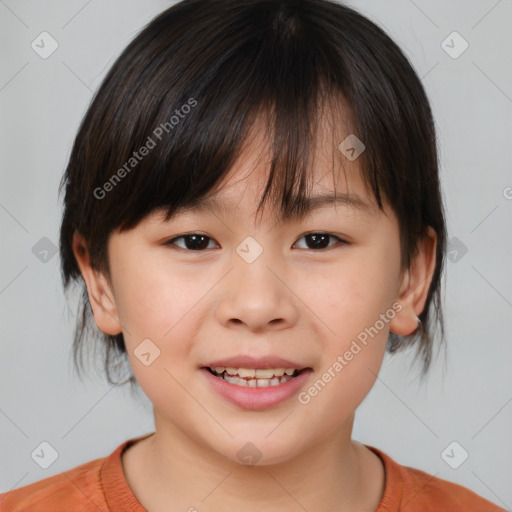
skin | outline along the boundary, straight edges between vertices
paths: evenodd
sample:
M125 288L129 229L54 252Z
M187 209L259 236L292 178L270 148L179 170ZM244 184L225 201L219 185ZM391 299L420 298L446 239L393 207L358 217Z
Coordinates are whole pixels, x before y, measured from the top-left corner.
M259 511L376 511L384 492L385 474L381 459L351 437L355 411L375 383L383 359L389 331L408 336L417 328L416 316L423 310L435 266L436 234L431 228L410 268L401 274L398 221L388 204L382 214L361 181L357 162L343 161L347 177L334 183L331 173L326 173L332 154L322 145L315 161L315 183L311 195L321 192L351 192L373 206L367 215L342 205L329 205L300 222L277 223L272 210L265 209L262 219L254 216L268 173L268 161L261 133L257 131L223 182L212 192L230 208L222 214L185 212L163 224L161 214L153 212L135 228L122 234L114 232L109 240L110 279L91 268L86 241L76 232L73 247L88 291L97 327L106 334L123 333L135 378L154 406L155 434L126 450L121 459L128 483L141 504L150 512L236 510ZM401 310L308 404L300 404L296 395L275 407L251 412L230 404L212 390L198 370L207 361L237 354L277 355L314 368L304 391L352 346L359 333L376 322L394 304L401 304ZM180 247L167 244L171 239L194 231L211 238L204 252L186 250L184 239L174 240ZM249 235L263 247L263 253L249 265L234 250ZM149 366L142 365L133 352L148 337L160 350L160 356ZM250 441L262 452L257 465L248 468L238 461L237 452ZM303 235L321 231L351 242L346 245L331 237L328 249L318 250Z

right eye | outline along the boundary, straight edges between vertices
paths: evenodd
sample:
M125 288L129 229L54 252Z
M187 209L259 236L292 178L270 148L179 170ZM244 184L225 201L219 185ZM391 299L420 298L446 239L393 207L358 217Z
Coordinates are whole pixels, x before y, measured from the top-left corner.
M200 252L208 248L208 241L214 241L209 237L199 233L191 233L178 236L166 242L166 245L175 245L183 249L196 252ZM177 241L182 239L184 242L183 246L173 243Z

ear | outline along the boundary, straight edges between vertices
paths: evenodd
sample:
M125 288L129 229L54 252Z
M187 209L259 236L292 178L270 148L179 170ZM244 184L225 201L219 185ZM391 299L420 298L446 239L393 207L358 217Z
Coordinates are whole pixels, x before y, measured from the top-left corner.
M436 256L437 236L433 228L429 226L427 234L419 243L417 255L411 263L410 267L403 274L399 290L398 302L401 304L402 308L395 316L390 324L390 331L403 336L411 334L416 330L418 326L416 318L423 311L434 272L436 264Z
M90 257L87 243L83 237L79 233L75 231L72 243L73 251L79 267L88 292L89 301L91 305L95 322L97 326L103 333L111 335L116 335L122 332L113 292L110 284L104 275L91 267Z

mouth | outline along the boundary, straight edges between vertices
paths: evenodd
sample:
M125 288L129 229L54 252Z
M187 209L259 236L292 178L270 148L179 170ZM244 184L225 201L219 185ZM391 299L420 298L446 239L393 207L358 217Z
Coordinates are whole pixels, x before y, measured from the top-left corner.
M296 378L308 368L299 369L293 368L245 368L223 367L203 367L217 378L241 387L258 388L278 386Z

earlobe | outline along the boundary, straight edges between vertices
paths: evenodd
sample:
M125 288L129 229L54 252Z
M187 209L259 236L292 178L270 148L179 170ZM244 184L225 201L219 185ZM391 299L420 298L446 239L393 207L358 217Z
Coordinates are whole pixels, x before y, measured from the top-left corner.
M418 251L416 256L412 262L409 269L404 272L400 285L397 302L402 306L400 310L393 319L390 324L390 331L403 336L409 335L415 332L419 326L418 317L423 311L436 266L436 258L437 236L434 230L429 225L427 234L419 243Z
M92 268L87 243L83 237L76 231L73 236L73 250L85 284L87 289L89 300L96 325L103 333L111 335L116 335L122 332L114 296L112 288L104 274Z

